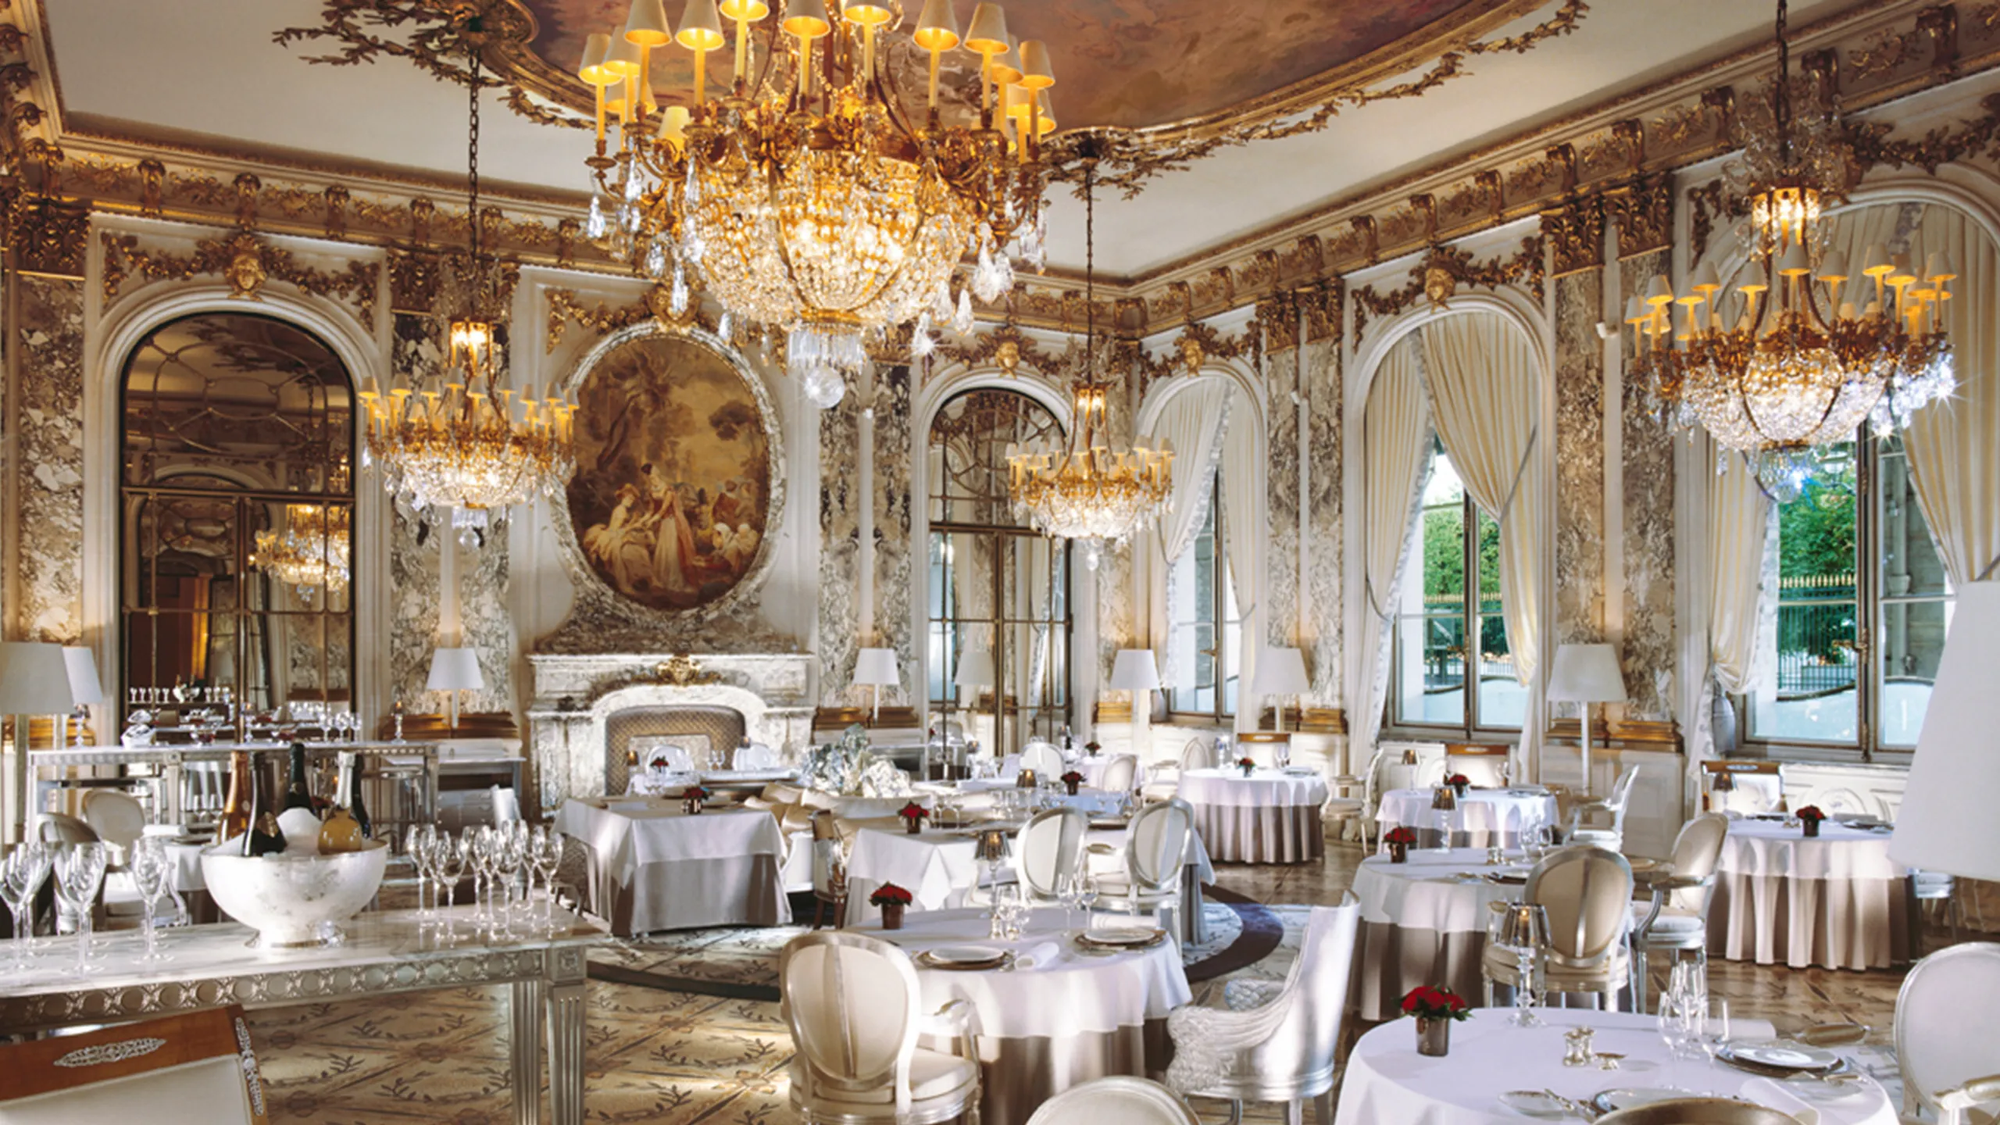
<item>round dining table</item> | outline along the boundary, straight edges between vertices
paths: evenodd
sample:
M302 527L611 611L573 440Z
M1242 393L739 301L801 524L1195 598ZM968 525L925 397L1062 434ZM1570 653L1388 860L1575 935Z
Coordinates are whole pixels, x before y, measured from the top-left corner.
M1404 864L1392 864L1386 854L1370 857L1360 863L1351 886L1360 906L1354 969L1350 974L1350 1006L1364 1020L1377 1021L1397 1018L1402 997L1417 986L1446 987L1475 1002L1483 991L1482 960L1490 914L1488 903L1519 899L1527 869L1525 862L1489 866L1483 849L1461 848L1447 852L1412 850Z
M1884 968L1912 959L1912 912L1908 895L1908 870L1888 856L1891 828L1854 826L1831 820L1822 823L1818 837L1806 838L1799 826L1775 815L1732 820L1719 859L1707 923L1710 955L1759 963L1856 969Z
M1193 998L1175 942L1163 939L1149 947L1105 953L1086 952L1073 938L1091 915L1054 908L1032 909L1017 941L991 940L983 910L960 909L908 914L901 930L883 931L877 921L859 931L893 942L915 956L924 1012L933 1012L954 999L969 1004L982 1065L981 1119L989 1125L1021 1125L1047 1098L1077 1084L1108 1075L1154 1076L1164 1071L1170 1052L1164 1024L1168 1012ZM992 946L1013 955L1007 966L983 970L957 970L929 967L919 955L940 945ZM941 1036L926 1045L949 1050L950 1038Z
M1322 776L1308 767L1294 767L1284 770L1258 768L1247 773L1235 767L1188 770L1180 775L1179 794L1193 809L1195 827L1213 861L1296 864L1318 860L1324 855L1324 831L1319 813L1330 792Z
M1430 1057L1418 1054L1413 1020L1393 1019L1360 1037L1349 1056L1336 1114L1338 1125L1515 1125L1527 1119L1499 1099L1507 1091L1547 1091L1580 1104L1609 1089L1676 1087L1696 1093L1741 1098L1795 1115L1811 1108L1823 1125L1896 1125L1898 1117L1884 1088L1867 1076L1838 1091L1819 1082L1793 1083L1756 1075L1701 1057L1670 1060L1655 1017L1623 1012L1541 1009L1546 1027L1513 1028L1507 1009L1475 1009L1468 1020L1452 1024L1448 1056ZM1578 1025L1594 1028L1593 1051L1623 1054L1618 1070L1564 1066L1565 1032ZM1740 1018L1730 1030L1735 1039L1771 1038L1771 1024Z
M1419 847L1440 847L1439 817L1449 815L1451 830L1449 847L1518 847L1523 833L1536 825L1555 826L1559 815L1555 795L1537 785L1487 789L1468 788L1462 797L1456 797L1456 808L1447 814L1433 808L1435 789L1427 787L1394 789L1383 792L1376 816L1381 832L1405 825L1417 834Z

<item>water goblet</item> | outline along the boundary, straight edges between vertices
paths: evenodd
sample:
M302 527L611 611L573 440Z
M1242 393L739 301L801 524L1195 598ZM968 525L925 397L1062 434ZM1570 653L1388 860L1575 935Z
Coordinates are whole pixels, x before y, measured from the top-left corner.
M527 888L524 884L516 898L516 880L522 878L527 857L527 842L524 834L525 822L515 821L511 829L502 833L496 853L496 866L502 878L503 909L510 918L526 905Z
M29 924L26 945L30 951L46 945L46 939L36 938L33 933L32 918L34 900L51 875L54 861L54 849L41 842L32 842L26 846L29 867L24 873Z
M0 898L4 898L13 922L12 962L14 971L24 971L27 950L32 938L32 920L34 899L48 870L46 850L39 841L28 841L7 854L0 862Z
M438 845L434 853L434 875L443 890L445 898L444 909L448 912L454 908L456 888L471 864L471 833L464 833L455 839L447 833L441 833Z
M427 918L435 914L435 893L432 894L430 903L426 901L426 890L433 888L430 875L431 861L431 851L435 848L437 838L434 826L411 824L406 831L404 838L404 854L409 860L417 880L417 910L420 917Z
M108 860L108 851L102 843L74 843L62 847L55 856L54 868L56 873L58 894L77 919L77 957L73 972L80 975L98 971L98 967L89 964L94 904L102 884Z
M1697 1034L1699 1046L1713 1065L1720 1049L1730 1039L1730 1016L1728 1000L1721 998L1690 997L1691 1002L1701 1013L1702 1018Z
M529 849L529 860L536 873L540 875L544 888L544 920L553 931L555 901L554 879L562 859L563 847L561 834L542 826L537 826L531 838Z
M172 955L160 951L157 946L157 903L162 896L170 891L173 864L162 839L155 836L142 836L131 847L129 862L135 885L141 899L143 953L136 959L141 962L150 963L172 960Z
M475 917L485 920L488 916L488 902L490 898L490 878L492 870L494 843L494 831L491 826L481 826L467 831L460 837L461 849L474 877L474 895Z

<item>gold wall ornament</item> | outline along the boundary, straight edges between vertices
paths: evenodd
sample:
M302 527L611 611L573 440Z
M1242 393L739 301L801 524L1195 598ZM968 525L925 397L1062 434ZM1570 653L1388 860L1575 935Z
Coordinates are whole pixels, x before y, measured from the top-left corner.
M703 665L688 653L671 654L668 659L655 665L653 671L656 682L670 686L682 687L713 684L721 682L721 675L705 669Z
M1606 201L1608 213L1616 222L1619 238L1619 258L1623 260L1671 248L1674 235L1673 212L1675 178L1671 173L1663 172L1654 175L1639 177L1627 185L1609 192Z
M1592 194L1543 213L1541 227L1551 250L1551 266L1554 276L1561 277L1602 267L1604 263L1605 207L1602 197Z
M1005 377L1016 378L1022 357L1018 340L1009 338L999 341L994 354L994 361Z
M198 239L193 254L176 254L144 248L137 235L102 232L99 238L103 250L102 291L107 306L118 299L126 280L136 275L148 280L186 280L205 275L220 275L230 284L232 297L257 300L267 280L280 280L312 296L341 300L351 307L362 324L372 326L380 268L376 262L349 261L343 270L329 271L301 265L290 251L269 244L253 233L241 231L225 239Z
M59 201L37 196L15 195L7 207L8 242L14 251L17 265L23 272L73 278L85 276L90 215L86 205Z
M569 325L573 323L601 336L639 322L656 315L648 300L619 307L602 301L591 307L584 306L572 289L550 289L543 291L548 310L545 326L545 354L552 354L564 339Z
M1344 281L1337 277L1295 291L1294 296L1304 315L1305 340L1309 343L1331 340L1337 343L1343 338Z
M1003 323L973 336L967 343L939 343L935 355L944 361L955 362L971 367L990 365L1007 369L1000 358L1003 350L1012 355L1014 367L1008 374L1017 376L1020 365L1026 363L1034 372L1050 376L1061 366L1061 357L1044 349L1032 338L1026 335L1015 325Z
M1423 285L1425 295L1434 310L1443 311L1449 309L1449 302L1456 292L1456 280L1448 270L1440 266L1432 266L1425 270Z
M1413 306L1419 298L1428 298L1432 271L1441 271L1451 280L1453 293L1460 285L1489 289L1511 284L1524 287L1539 305L1544 298L1544 238L1540 235L1525 237L1514 255L1482 264L1475 263L1469 252L1450 245L1437 246L1411 267L1407 283L1383 294L1370 285L1352 290L1350 294L1355 306L1353 327L1358 339L1363 334L1369 317L1392 316Z
M1261 329L1262 346L1265 353L1276 353L1298 347L1300 339L1299 313L1291 293L1282 292L1272 295L1258 303L1255 314L1257 326Z

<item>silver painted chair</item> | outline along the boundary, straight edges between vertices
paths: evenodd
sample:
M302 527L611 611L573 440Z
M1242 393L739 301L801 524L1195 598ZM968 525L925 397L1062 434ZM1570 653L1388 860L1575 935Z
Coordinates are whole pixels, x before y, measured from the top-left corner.
M781 1011L797 1049L790 1068L791 1102L809 1125L931 1125L975 1114L980 1090L978 1055L967 1022L970 1010L963 1000L952 1000L937 1015L957 1021L959 1055L919 1047L921 989L910 957L895 944L852 932L815 931L791 940L780 953Z
M1167 1018L1176 1053L1167 1072L1168 1085L1182 1093L1230 1100L1232 1124L1240 1120L1243 1102L1286 1102L1288 1122L1301 1122L1305 1101L1312 1101L1318 1125L1332 1125L1332 1091L1337 1074L1337 1055L1360 909L1354 894L1346 893L1340 905L1312 909L1300 952L1282 986L1264 995L1256 1006L1238 1010L1191 1006L1178 1009Z
M1088 829L1088 817L1081 809L1061 807L1044 810L1035 814L1021 830L1017 841L1016 878L1026 896L1033 900L1052 901L1058 897L1058 877L1075 874L1079 869L1083 841Z
M1029 742L1023 750L1020 759L1020 769L1035 771L1037 781L1041 783L1054 782L1066 769L1061 751L1052 743L1039 739Z
M1529 875L1520 901L1542 904L1548 913L1550 938L1540 971L1544 988L1551 992L1584 993L1603 998L1604 1008L1614 1007L1618 990L1629 982L1631 958L1626 946L1634 878L1629 862L1615 851L1581 844L1560 849L1539 862ZM1486 1007L1494 1006L1494 986L1520 987L1519 968L1514 950L1489 942L1482 957Z
M1097 788L1109 793L1120 794L1130 794L1136 788L1138 760L1135 754L1114 754L1106 763L1100 775Z
M1595 845L1615 852L1622 850L1623 829L1627 808L1638 771L1638 766L1631 766L1624 769L1614 782L1609 794L1603 800L1586 800L1576 804L1566 838L1566 843Z
M1091 1125L1201 1125L1199 1118L1182 1099L1167 1087L1143 1078L1124 1076L1106 1076L1070 1088L1043 1102L1028 1120L1027 1125L1073 1125L1078 1122L1087 1122Z
M1968 943L1950 947L1921 960L1906 974L1895 1007L1894 1042L1903 1084L1903 1121L1942 1125L1964 1125L2000 1119L2000 1007L2000 943Z
M1158 917L1161 925L1180 942L1185 939L1181 881L1193 825L1192 806L1177 798L1140 809L1130 820L1123 873L1100 877L1097 908L1111 912Z
M1729 826L1729 817L1713 812L1697 816L1684 825L1677 837L1670 862L1636 874L1640 885L1652 891L1651 902L1633 905L1634 1007L1642 1013L1646 1010L1648 955L1656 950L1669 953L1677 962L1682 952L1692 952L1705 974L1707 942L1706 920L1713 893L1716 868Z

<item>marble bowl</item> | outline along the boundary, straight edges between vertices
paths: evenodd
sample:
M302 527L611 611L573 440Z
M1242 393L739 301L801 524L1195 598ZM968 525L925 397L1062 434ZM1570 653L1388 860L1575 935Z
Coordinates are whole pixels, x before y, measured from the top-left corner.
M209 893L223 912L258 931L255 947L268 949L310 948L337 944L343 939L337 923L350 919L372 900L384 875L388 853L387 840L373 840L362 850L350 853L246 857L211 848L201 854L202 871Z

